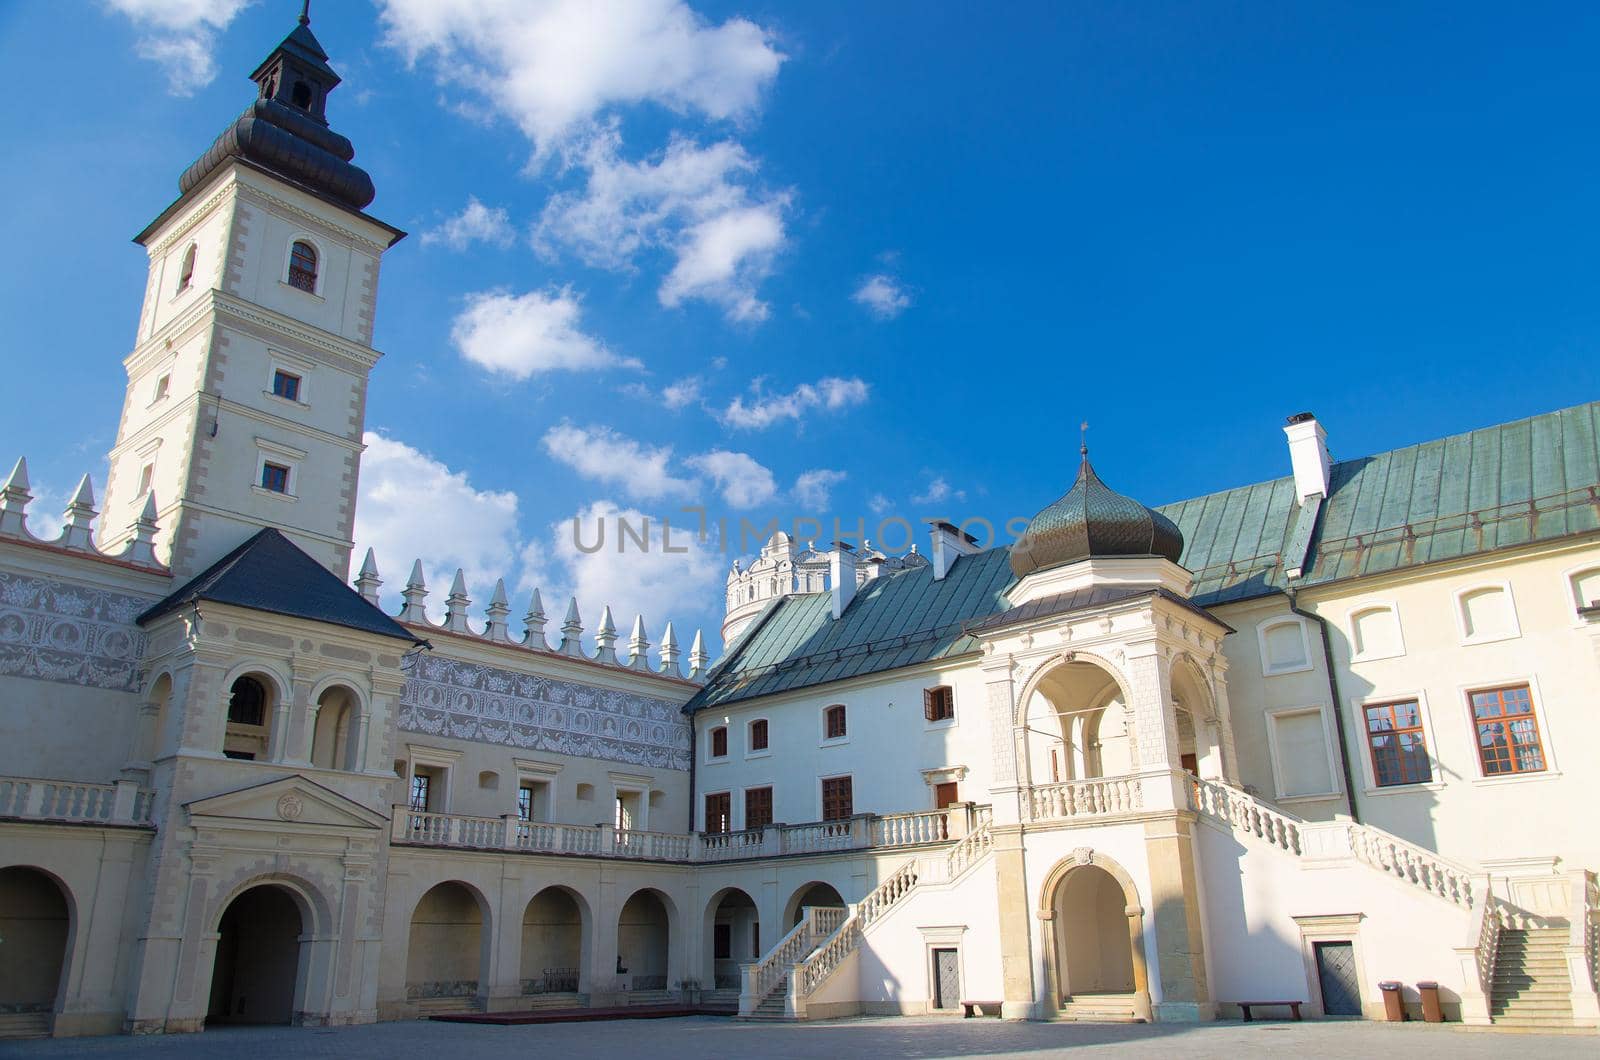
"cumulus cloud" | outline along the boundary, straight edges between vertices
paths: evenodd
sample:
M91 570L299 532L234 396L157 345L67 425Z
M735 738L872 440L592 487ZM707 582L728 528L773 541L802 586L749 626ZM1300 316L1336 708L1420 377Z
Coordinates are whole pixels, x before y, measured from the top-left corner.
M676 135L658 159L633 162L620 159L620 137L614 122L573 153L576 162L588 172L583 188L555 196L548 202L534 233L535 246L548 255L563 246L592 266L629 272L642 252L658 248L675 255L676 263L657 291L661 303L671 308L693 297L720 305L731 320L752 321L764 320L770 309L756 294L785 243L784 216L791 200L788 192L767 192L752 185L756 164L741 146L729 140L704 146Z
M468 294L467 303L452 325L451 338L463 357L491 372L521 381L537 374L554 371L593 371L619 367L640 367L638 360L619 356L595 338L581 330L581 299L567 286L517 295L503 289Z
M797 502L814 510L825 510L830 502L832 488L847 478L847 473L839 470L818 468L805 471L798 476L791 492Z
M661 401L668 409L677 410L685 407L699 400L701 391L701 380L697 377L688 377L677 381L664 388L661 393Z
M379 0L386 41L412 62L429 61L443 80L474 94L516 124L542 154L590 128L598 117L615 107L649 102L681 114L695 113L714 120L741 118L753 112L784 59L768 30L738 16L714 25L680 0Z
M746 453L715 449L685 460L686 464L711 478L719 489L725 503L735 509L749 509L768 502L776 495L776 484L772 472Z
M875 493L868 500L868 506L874 515L882 515L888 511L892 506L891 500L882 493Z
M460 252L476 242L504 248L508 247L515 241L515 233L505 208L488 208L476 198L469 196L468 202L462 213L448 219L438 227L423 233L420 239L425 246L441 243Z
M215 80L217 69L213 56L218 35L251 0L103 0L107 7L128 17L140 33L136 46L139 56L159 65L167 77L169 93L186 98Z
M478 489L464 471L454 471L435 458L380 432L365 432L354 537L356 544L351 574L358 570L365 548L372 547L385 583L383 594L386 604L395 607L415 559L422 559L434 619L442 617L443 599L456 568L465 569L471 593L480 605L486 602L496 578L505 577L514 585L514 560L522 545L518 528L519 499L514 492Z
M543 447L552 458L568 466L586 479L620 487L633 500L653 500L672 497L689 498L696 492L693 480L676 476L671 472L672 448L646 446L607 427L578 427L568 422L548 429L542 440Z
M799 421L811 410L837 411L865 403L869 393L869 385L859 378L826 377L814 383L801 384L792 391L782 394L765 393L759 380L753 385L751 398L737 397L716 416L725 426L744 429L764 429L784 419Z
M880 320L894 319L912 304L911 296L904 286L894 277L880 273L864 278L853 293L852 300L866 308L869 313Z
M911 497L914 504L935 504L952 500L960 502L966 500L966 492L952 487L944 477L936 476L931 478L923 494Z

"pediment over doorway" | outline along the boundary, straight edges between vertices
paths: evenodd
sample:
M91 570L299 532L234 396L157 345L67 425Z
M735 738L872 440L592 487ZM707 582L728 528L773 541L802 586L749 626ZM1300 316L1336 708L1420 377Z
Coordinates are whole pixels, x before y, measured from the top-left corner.
M321 827L344 831L354 829L374 830L388 827L388 818L328 788L296 775L192 801L185 804L191 824L270 824L280 827Z

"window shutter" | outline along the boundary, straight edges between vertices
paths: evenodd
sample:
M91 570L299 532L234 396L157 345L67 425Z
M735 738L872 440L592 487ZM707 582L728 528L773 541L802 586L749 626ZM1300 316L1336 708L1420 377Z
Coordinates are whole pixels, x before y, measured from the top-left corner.
M924 705L924 719L930 722L936 720L936 689L932 688L926 688L923 693Z

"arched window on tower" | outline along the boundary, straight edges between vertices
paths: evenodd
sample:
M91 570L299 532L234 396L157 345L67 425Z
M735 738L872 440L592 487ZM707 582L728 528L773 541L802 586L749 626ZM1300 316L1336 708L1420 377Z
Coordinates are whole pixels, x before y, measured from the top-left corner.
M244 675L235 680L230 689L223 751L227 757L237 759L260 759L266 757L270 725L270 692L261 678L251 675Z
M196 244L191 243L184 254L177 291L182 292L191 286L196 264L197 248Z
M315 293L317 283L318 256L315 248L309 243L303 240L296 240L292 246L288 276L289 285L310 293Z

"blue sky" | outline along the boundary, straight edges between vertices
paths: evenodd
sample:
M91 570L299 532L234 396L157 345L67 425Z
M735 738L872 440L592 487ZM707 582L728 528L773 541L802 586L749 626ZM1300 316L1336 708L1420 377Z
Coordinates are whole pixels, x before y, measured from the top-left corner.
M412 233L384 261L359 538L376 546L388 594L422 553L438 609L452 569L464 565L480 606L503 575L518 615L536 583L555 622L576 590L590 626L608 601L624 629L641 609L656 640L663 620L715 630L728 555L581 556L569 545L573 515L617 510L672 517L685 503L760 525L770 518L985 517L996 524L1037 511L1071 484L1080 420L1088 420L1097 469L1116 488L1154 504L1287 473L1282 417L1309 408L1326 424L1335 458L1350 457L1595 398L1600 151L1593 133L1600 12L1588 5L1059 4L592 2L513 0L317 0L312 25L344 79L328 111L379 188L371 213ZM0 174L15 251L1 296L12 388L0 449L28 455L41 507L55 510L83 470L103 482L146 265L130 238L174 198L178 174L253 96L245 77L295 22L292 0L21 0L0 6L0 56L10 89Z

